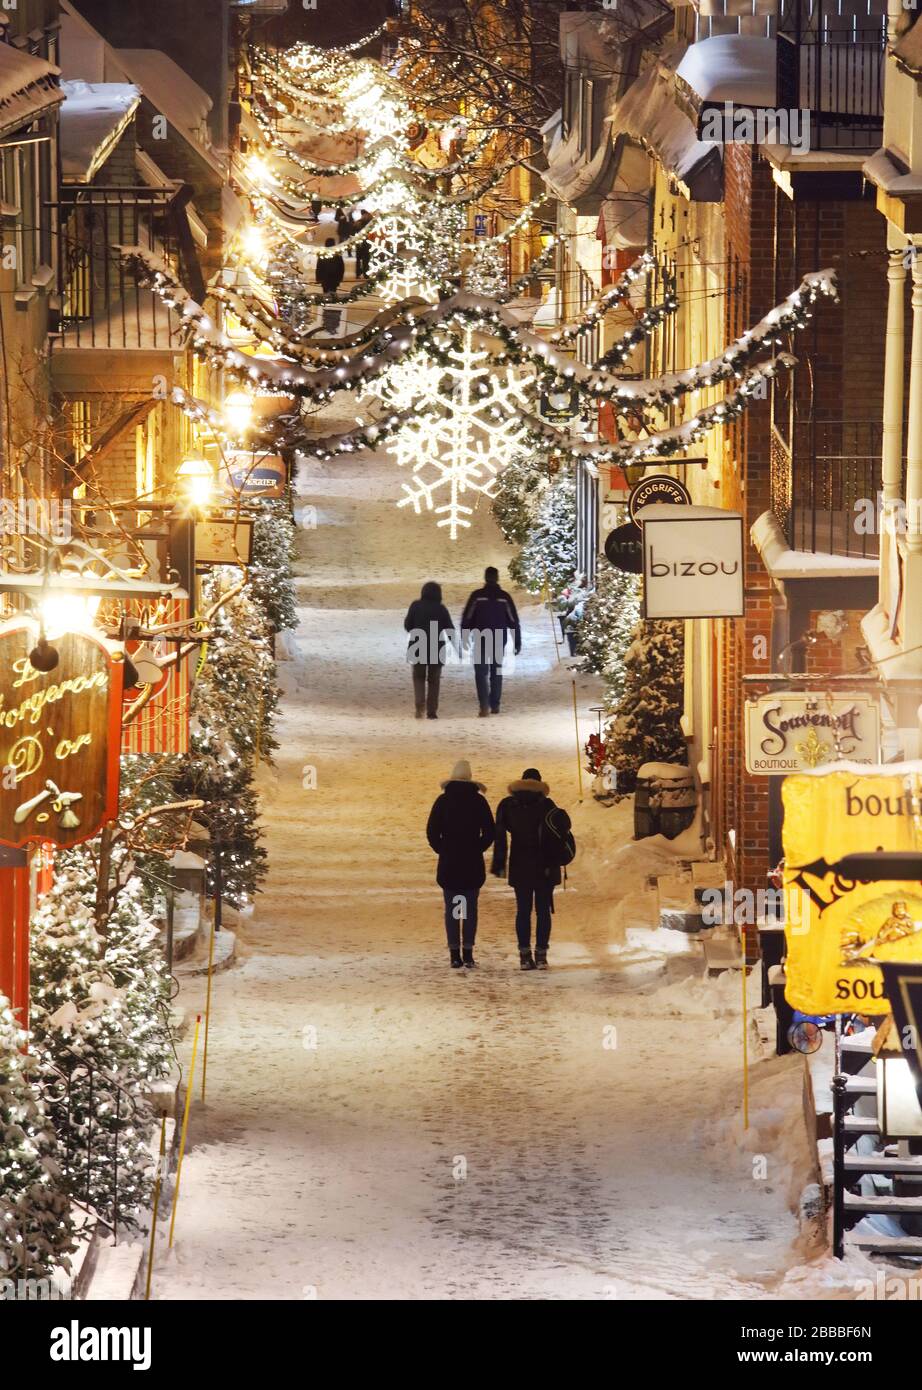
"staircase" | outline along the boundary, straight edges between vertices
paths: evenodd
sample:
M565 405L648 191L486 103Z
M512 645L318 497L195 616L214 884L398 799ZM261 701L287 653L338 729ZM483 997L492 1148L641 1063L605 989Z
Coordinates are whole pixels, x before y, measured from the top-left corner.
M871 1050L871 1030L864 1034L843 1038L840 1045L841 1070L832 1082L833 1196L833 1251L840 1258L851 1250L883 1256L922 1256L922 1153L910 1153L911 1141L881 1134L877 1113L877 1084ZM870 1217L884 1217L905 1225L905 1231L878 1232L867 1222Z

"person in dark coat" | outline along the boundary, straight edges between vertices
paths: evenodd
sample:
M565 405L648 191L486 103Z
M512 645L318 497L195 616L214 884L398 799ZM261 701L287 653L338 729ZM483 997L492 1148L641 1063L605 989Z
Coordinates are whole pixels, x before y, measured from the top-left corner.
M434 803L428 820L426 834L430 846L439 855L436 879L443 892L445 907L445 926L452 968L475 968L473 950L476 939L478 896L485 879L483 856L494 840L494 821L481 784L473 780L469 761L461 760L456 763L449 778L441 784L443 791Z
M513 635L515 655L521 652L521 630L516 607L510 595L500 588L498 570L491 566L485 570L485 585L470 595L461 618L461 633L464 644L471 647L480 717L499 714L503 684L502 665L508 638Z
M329 295L337 292L345 274L345 265L342 255L338 253L328 256L318 256L317 261L316 278L325 293ZM333 238L327 238L325 245L328 249L336 244Z
M371 244L368 238L364 238L354 244L356 276L368 277L370 266ZM353 211L351 222L351 234L355 235L365 230L372 219L370 212L363 210L361 212Z
M562 879L561 867L546 856L544 839L548 832L544 821L552 809L558 825L566 832L570 827L569 816L549 798L549 785L543 781L538 769L528 768L522 773L522 778L509 784L509 795L500 802L496 814L496 835L490 873L500 877L505 876L507 867L507 843L511 840L511 851L508 856L508 881L516 896L516 929L522 970L546 969L553 910L553 891ZM536 918L535 951L532 957L531 938L532 907Z
M442 592L439 583L430 580L422 586L420 598L411 602L403 625L409 634L407 658L412 667L416 717L422 719L424 711L429 719L437 719L441 672L454 636L454 624L447 609L442 602Z

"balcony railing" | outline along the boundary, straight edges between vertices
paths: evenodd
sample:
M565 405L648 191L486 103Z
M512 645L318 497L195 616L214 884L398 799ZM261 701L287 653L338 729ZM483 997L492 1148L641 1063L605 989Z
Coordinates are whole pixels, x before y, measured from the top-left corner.
M771 504L792 549L816 553L870 558L878 555L877 499L881 484L882 427L880 421L804 421L796 423L791 443L773 425L771 447Z
M802 110L810 113L810 149L877 148L882 133L884 72L886 45L886 16L867 12L875 7L871 2L862 14L842 12L842 5L823 0L790 0L779 7L776 44L777 106L783 110Z
M59 333L52 347L169 350L180 345L181 326L175 315L148 289L142 286L116 249L120 246L139 245L176 265L178 252L170 210L176 196L172 190L104 187L62 188L60 205L59 266L62 301Z

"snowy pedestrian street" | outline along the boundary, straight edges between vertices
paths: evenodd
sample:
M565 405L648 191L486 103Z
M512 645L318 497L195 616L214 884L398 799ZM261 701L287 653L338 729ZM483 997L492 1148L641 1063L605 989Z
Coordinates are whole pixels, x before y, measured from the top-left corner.
M452 545L427 519L394 509L401 477L389 460L367 458L346 464L300 463L297 582L301 622L282 674L286 694L275 766L263 782L270 874L251 916L241 919L237 963L215 979L206 1104L193 1109L173 1251L158 1262L154 1297L165 1299L759 1298L776 1296L787 1270L801 1262L793 1209L807 1163L799 1108L801 1066L788 1056L756 1064L751 1129L742 1138L738 977L702 980L702 958L680 933L631 926L617 900L642 886L640 846L631 845L630 800L611 810L578 798L570 675L558 664L548 612L523 594L524 651L507 683L501 716L479 721L470 668L445 671L439 720L416 722L401 621L424 580L439 579L454 620L487 563L502 565L507 552L484 505L463 545ZM526 765L538 766L557 801L571 811L580 852L565 892L558 892L548 973L518 970L510 888L490 877L482 894L476 971L450 971L425 821L440 784L460 757L468 757L493 807ZM593 728L594 685L579 679L581 738ZM198 980L179 1000L192 1018L205 994ZM753 1154L767 1154L767 1177L754 1178Z

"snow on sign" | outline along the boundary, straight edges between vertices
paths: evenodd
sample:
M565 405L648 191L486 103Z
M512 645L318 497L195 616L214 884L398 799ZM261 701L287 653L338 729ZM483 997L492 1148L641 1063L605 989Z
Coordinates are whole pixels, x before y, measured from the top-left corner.
M746 770L755 775L785 774L813 768L844 758L857 763L877 763L880 752L880 712L876 700L867 694L821 697L802 691L777 691L746 703L745 737Z
M643 615L645 619L742 616L744 612L744 574L742 518L740 514L713 507L655 503L645 507L642 512L644 558Z
M123 670L120 653L112 654L102 637L73 631L50 640L59 657L55 668L46 672L35 670L29 658L40 634L36 624L18 619L0 629L0 844L20 848L34 840L69 848L95 835L103 824L115 818L118 806Z

